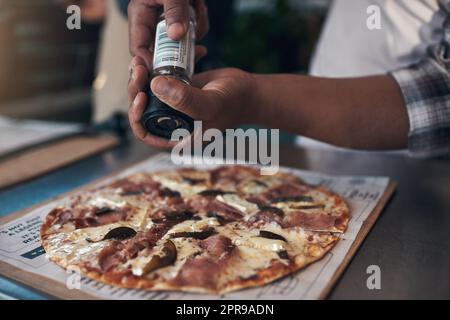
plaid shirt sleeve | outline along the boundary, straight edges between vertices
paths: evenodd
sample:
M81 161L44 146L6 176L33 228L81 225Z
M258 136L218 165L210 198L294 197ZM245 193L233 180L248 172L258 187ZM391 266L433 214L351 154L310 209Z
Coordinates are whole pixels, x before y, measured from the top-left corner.
M418 63L409 67L391 72L391 74L396 80L399 85L404 97L409 118L410 128L408 139L408 145L409 151L412 156L423 157L429 157L445 155L450 155L450 0L440 0L440 7L446 15L443 28L443 38L442 42L428 49L428 56Z

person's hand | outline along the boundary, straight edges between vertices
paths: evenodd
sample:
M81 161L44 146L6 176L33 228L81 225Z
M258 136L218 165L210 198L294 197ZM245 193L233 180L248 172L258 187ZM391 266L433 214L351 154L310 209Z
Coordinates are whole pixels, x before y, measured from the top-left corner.
M144 61L149 71L152 67L154 40L154 35L159 17L160 9L163 8L168 29L168 36L174 40L179 40L186 34L189 24L189 0L131 0L128 7L130 50L133 57L141 57ZM208 31L209 27L208 14L207 8L203 0L193 0L192 4L196 12L197 25L196 34L197 40L201 39Z
M159 99L175 109L190 116L195 120L202 120L203 129L214 128L221 130L235 127L241 124L250 123L254 120L257 104L254 96L257 91L255 79L252 74L236 69L219 69L195 75L191 86L171 77L159 76L153 79L151 83L151 90ZM136 91L128 113L131 127L135 136L146 144L157 147L172 147L177 142L172 142L151 135L142 127L140 120L147 103L147 95L143 92ZM139 83L143 86L148 80L142 72L143 61L134 58L135 66L135 74L131 82L134 87L139 87ZM137 75L136 70L141 70Z

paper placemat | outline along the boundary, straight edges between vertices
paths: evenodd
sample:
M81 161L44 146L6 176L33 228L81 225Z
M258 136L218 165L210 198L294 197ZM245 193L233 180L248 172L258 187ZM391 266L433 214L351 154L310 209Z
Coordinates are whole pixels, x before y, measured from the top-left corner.
M289 168L280 169L299 176L308 183L326 186L346 199L351 209L351 218L346 232L341 237L336 246L319 261L300 271L265 286L238 291L221 296L175 292L154 292L117 288L82 277L80 289L69 289L77 275L66 271L45 259L45 253L39 242L39 230L42 219L51 209L67 200L67 195L29 210L11 215L0 220L4 224L0 226L0 273L15 280L44 292L60 298L105 299L262 299L270 300L277 299L323 299L329 293L373 225L395 189L396 184L385 177L351 176L337 176ZM168 154L160 154L122 172L76 190L81 191L142 170L152 171L174 167Z
M54 139L64 135L81 132L82 128L81 124L54 122L48 121L32 120L14 119L0 116L0 157L16 150L34 145L50 139Z

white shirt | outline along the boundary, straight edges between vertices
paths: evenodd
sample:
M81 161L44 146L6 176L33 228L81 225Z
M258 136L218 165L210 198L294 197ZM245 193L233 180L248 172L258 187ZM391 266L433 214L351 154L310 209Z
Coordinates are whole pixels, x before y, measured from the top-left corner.
M354 77L381 74L408 66L422 59L426 54L427 47L442 40L442 26L446 16L439 9L438 0L334 0L330 9L318 44L311 64L310 75L335 78L348 77ZM370 30L367 26L367 21L370 16L367 12L367 8L373 4L380 8L381 28ZM300 145L312 148L329 149L342 149L308 138L300 137L296 140Z
M438 43L442 38L442 26L445 18L439 9L437 0L334 0L329 12L324 28L313 59L310 71L311 75L331 77L351 77L386 73L409 65L418 61L426 55L426 49L429 45ZM370 16L367 12L367 8L372 5L380 7L381 28L372 30L367 27L367 20Z

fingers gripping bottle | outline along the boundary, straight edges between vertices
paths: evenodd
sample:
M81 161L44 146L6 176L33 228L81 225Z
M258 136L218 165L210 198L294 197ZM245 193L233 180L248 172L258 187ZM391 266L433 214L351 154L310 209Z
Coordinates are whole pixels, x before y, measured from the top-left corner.
M189 86L194 72L195 46L195 36L196 22L194 9L190 5L190 20L188 30L185 36L179 41L175 41L169 38L167 34L167 28L164 14L162 14L156 28L155 42L153 65L153 70L151 74L151 78L161 75L165 76L169 76L184 82ZM170 139L173 131L181 128L193 132L193 119L187 115L176 110L161 101L148 88L148 103L141 119L141 123L146 130L152 134L163 138Z

